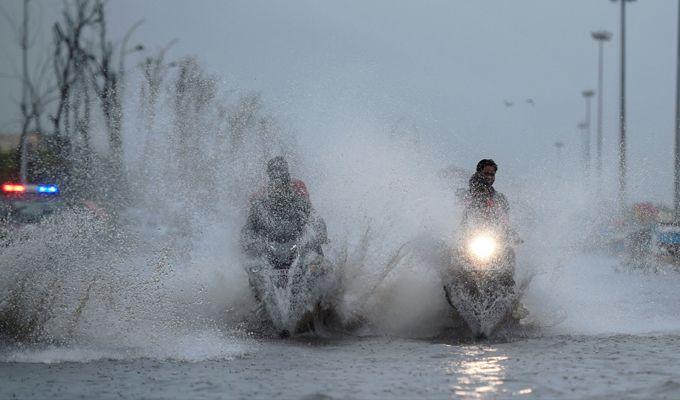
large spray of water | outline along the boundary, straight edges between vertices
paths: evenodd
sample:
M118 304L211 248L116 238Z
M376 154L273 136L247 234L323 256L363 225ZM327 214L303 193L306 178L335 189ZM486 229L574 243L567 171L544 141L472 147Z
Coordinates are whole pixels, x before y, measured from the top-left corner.
M249 196L263 184L265 160L279 153L289 158L295 176L307 181L314 206L327 221L330 241L325 254L341 273L342 293L336 309L346 324L362 323L362 333L434 336L451 323L439 273L443 264L436 247L452 242L461 213L452 186L460 185L442 178L441 169L456 162L436 157L428 146L394 134L391 121L353 114L351 123L331 121L312 147L282 130L257 96L246 95L227 106L210 107L220 88L216 80L205 78L195 65L189 67L181 99L174 98L146 107L129 106L146 114L125 125L130 183L129 205L114 221L83 210L73 210L22 230L1 244L0 323L4 332L18 341L37 344L40 353L13 352L5 358L33 360L110 357L147 357L197 359L230 357L247 349L253 303L238 244L238 233L245 217ZM641 332L680 329L680 320L674 313L676 278L615 273L616 260L579 257L579 239L589 227L583 215L588 206L587 195L567 183L556 185L538 174L525 180L504 177L501 169L499 183L511 200L513 218L526 243L518 250L518 275L534 278L524 299L535 323L543 332L576 333ZM78 353L59 352L74 347Z

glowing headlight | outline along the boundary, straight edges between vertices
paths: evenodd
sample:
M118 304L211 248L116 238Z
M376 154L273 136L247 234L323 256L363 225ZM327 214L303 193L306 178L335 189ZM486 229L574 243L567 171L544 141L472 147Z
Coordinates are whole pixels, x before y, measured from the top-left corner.
M469 243L468 247L468 251L476 258L481 261L485 261L492 257L496 252L498 245L496 239L491 236L487 234L479 234L472 239Z

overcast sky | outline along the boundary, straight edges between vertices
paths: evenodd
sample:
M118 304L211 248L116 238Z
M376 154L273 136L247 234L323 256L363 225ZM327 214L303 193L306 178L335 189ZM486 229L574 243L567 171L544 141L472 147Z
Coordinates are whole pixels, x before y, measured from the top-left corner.
M589 32L603 28L615 34L605 49L604 129L607 174L615 174L615 143L618 133L619 5L607 0L558 0L282 1L254 1L110 0L107 7L112 38L121 38L134 21L145 20L132 39L156 50L176 38L179 42L171 49L170 58L195 54L210 71L224 78L226 86L242 90L258 90L273 111L311 144L356 126L400 124L417 126L424 142L458 163L469 167L481 157L495 157L507 171L525 175L535 167L555 169L558 163L547 160L555 155L554 141L565 141L568 153L579 151L580 141L576 124L585 117L582 89L597 87L597 48ZM628 2L627 59L628 72L629 174L632 197L670 200L672 191L677 5L676 0ZM6 78L0 80L0 131L16 130L18 83ZM19 65L19 51L8 24L0 24L0 73L11 74ZM34 0L39 9L44 41L49 42L49 29L62 5L60 1ZM3 0L1 6L14 19L20 18L21 1ZM506 108L504 100L515 103Z

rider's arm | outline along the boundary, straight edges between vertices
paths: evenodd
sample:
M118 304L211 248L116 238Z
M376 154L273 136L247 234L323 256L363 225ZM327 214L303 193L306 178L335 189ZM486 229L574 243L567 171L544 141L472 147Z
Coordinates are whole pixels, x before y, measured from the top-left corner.
M306 223L308 224L314 234L313 246L319 246L328 242L326 222L320 217L312 205L309 193L303 181L299 180L294 180L292 183L294 192L300 200L302 213Z
M251 256L255 256L261 254L262 251L265 244L263 239L260 234L261 232L261 228L259 222L257 207L251 202L249 213L245 224L242 228L240 234L240 246L245 253Z
M310 215L313 211L313 209L309 194L309 193L304 182L300 180L296 179L292 181L292 187L295 194L298 200L297 204L301 213L305 223L307 223L309 219Z
M499 201L498 201L501 212L500 218L504 227L509 238L518 243L523 242L516 230L511 225L509 209L510 209L508 200L502 193L498 193Z

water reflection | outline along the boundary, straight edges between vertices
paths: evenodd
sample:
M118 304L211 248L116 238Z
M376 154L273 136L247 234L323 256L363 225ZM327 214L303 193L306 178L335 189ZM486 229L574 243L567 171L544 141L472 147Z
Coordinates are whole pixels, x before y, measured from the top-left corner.
M491 347L467 347L463 349L463 360L458 362L452 363L447 369L447 373L456 376L457 381L452 388L456 397L469 398L489 398L507 391L500 387L505 382L506 374L505 368L503 364L509 358L506 356L494 355L498 350Z

